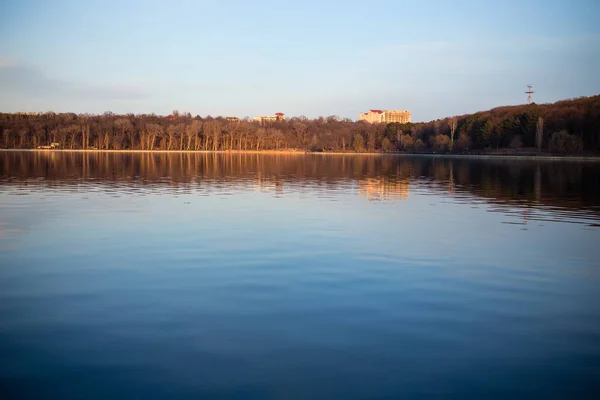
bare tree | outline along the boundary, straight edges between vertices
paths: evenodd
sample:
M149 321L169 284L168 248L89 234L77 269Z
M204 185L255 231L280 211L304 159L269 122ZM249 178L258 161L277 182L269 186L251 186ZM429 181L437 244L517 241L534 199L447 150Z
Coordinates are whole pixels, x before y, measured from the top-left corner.
M63 147L66 143L67 139L69 135L69 128L67 127L59 127L56 131L55 135L56 139L54 142L59 143L59 146Z
M171 150L173 148L173 144L175 140L177 133L176 126L172 124L168 126L167 127L166 132L168 139L167 146L167 150Z
M234 140L238 139L239 140L240 140L239 135L240 137L241 127L239 121L231 121L226 124L225 129L230 141L229 145L229 149L233 149L234 145Z
M197 140L199 132L200 132L202 125L200 121L198 120L193 120L185 126L185 135L187 139L186 150L191 150L192 145L192 141L194 138Z
M541 151L543 139L543 124L544 122L542 117L539 117L537 122L536 129L536 145L538 149L538 151Z
M19 138L19 148L24 148L25 142L26 136L27 138L28 130L24 128L18 131Z
M32 148L36 148L41 144L40 142L42 137L44 137L45 133L44 129L42 127L38 126L35 130L35 131L32 138Z
M215 122L212 129L213 145L213 151L217 151L219 148L219 138L221 131L221 127L219 123Z
M133 142L134 131L134 127L132 123L129 119L125 118L119 118L114 121L115 128L119 137L120 137L121 141L128 139L130 147L133 148L134 143Z
M86 123L81 125L82 145L82 149L87 149L89 146L90 132L90 128L89 124Z
M280 146L284 138L284 136L281 130L279 129L273 129L271 132L271 137L273 141L275 144L276 150L280 150Z
M242 150L242 144L244 147L244 149L247 149L247 138L249 134L249 129L246 123L240 123L239 128L238 150Z
M261 127L262 128L257 129L255 133L256 139L256 151L260 150L261 143L263 142L266 135L266 131L265 129Z
M348 127L344 126L343 126L339 128L337 132L339 137L341 141L342 149L342 151L346 151L346 147L349 143L351 140L351 131Z
M185 124L181 123L183 124L177 124L176 128L176 132L177 136L179 139L179 146L178 150L184 150L184 144L185 128Z
M107 129L106 128L99 131L98 135L99 141L99 148L101 148L105 150L108 150L110 146L111 132Z
M211 148L209 146L211 139L212 141L212 150L214 151L218 150L219 144L219 134L221 129L220 125L217 121L213 120L209 120L204 122L203 127L203 132L205 140L205 150L210 150Z
M454 143L454 138L457 125L457 121L456 117L453 117L449 119L450 137L450 143L449 148L451 152L453 151Z
M11 129L3 129L2 133L4 144L3 148L9 148L9 142L11 131Z
M156 124L148 124L145 128L143 136L144 136L144 140L142 143L142 149L153 150L156 138L162 136L163 132L163 126Z
M69 125L66 129L66 136L68 139L69 146L70 150L75 148L75 144L77 140L77 136L78 136L80 132L80 128L78 125L72 124L73 125Z
M298 142L298 146L303 146L305 139L305 135L308 129L308 127L305 123L299 122L294 122L293 127L293 128L296 133L297 140ZM298 119L302 120L301 118Z

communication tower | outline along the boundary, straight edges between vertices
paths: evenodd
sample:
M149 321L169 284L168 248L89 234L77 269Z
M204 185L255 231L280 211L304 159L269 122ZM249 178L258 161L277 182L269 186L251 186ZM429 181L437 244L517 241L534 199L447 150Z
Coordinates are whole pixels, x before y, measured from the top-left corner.
M527 86L528 90L525 92L528 96L527 97L527 104L531 104L532 102L532 96L534 92L533 90L533 86L530 84L528 85Z

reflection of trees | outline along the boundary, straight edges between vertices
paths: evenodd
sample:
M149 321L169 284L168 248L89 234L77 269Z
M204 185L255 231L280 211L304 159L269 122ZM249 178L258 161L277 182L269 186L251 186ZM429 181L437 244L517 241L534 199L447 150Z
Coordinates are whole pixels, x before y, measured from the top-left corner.
M504 202L513 201L536 203L543 205L556 206L568 208L584 208L597 206L600 195L600 167L594 163L544 162L538 162L499 160L470 161L464 160L454 160L454 170L458 172L455 177L455 183L463 189L480 196Z
M9 152L0 152L0 186L26 183L44 187L75 185L83 182L100 187L122 185L218 186L260 187L283 193L285 187L314 187L347 188L355 182L361 194L384 198L407 198L409 185L427 185L435 191L445 192L467 193L502 203L518 202L572 208L597 208L600 197L600 167L594 163L516 161L512 160L479 160L419 157L336 155L330 157L325 155L178 153L114 153L42 152Z

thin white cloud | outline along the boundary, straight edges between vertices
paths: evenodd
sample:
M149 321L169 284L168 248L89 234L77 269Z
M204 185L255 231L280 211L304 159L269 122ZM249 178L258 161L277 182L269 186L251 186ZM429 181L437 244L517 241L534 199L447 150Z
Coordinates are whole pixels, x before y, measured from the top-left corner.
M435 55L435 52L473 51L479 49L485 50L486 49L522 50L549 49L568 49L576 46L600 44L600 36L594 35L587 35L585 36L561 37L535 36L529 36L518 38L496 39L492 41L484 38L476 38L466 41L437 41L410 43L386 44L365 49L366 52L381 54L382 51L391 53L400 52L426 52Z
M84 83L48 77L39 69L25 65L14 58L7 56L0 56L0 88L2 88L0 99L5 99L17 97L22 98L70 99L76 101L82 99L93 98L97 100L135 100L148 97L148 93L144 88L130 83L105 85L92 83Z
M0 69L7 68L13 68L18 66L19 64L18 60L14 58L7 55L4 55L0 54Z

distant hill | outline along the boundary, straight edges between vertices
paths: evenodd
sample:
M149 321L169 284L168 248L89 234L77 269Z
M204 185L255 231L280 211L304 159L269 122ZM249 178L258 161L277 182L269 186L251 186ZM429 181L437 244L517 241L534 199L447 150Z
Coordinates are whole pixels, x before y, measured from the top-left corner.
M559 101L551 104L537 104L497 107L490 110L453 117L456 123L454 151L463 151L467 149L505 149L536 148L536 135L540 116L542 119L541 148L544 152L550 150L560 153L600 152L600 95L594 96ZM443 150L449 146L443 136L450 137L452 117L446 119L395 127L404 134L410 134L413 139L420 139L427 148Z

